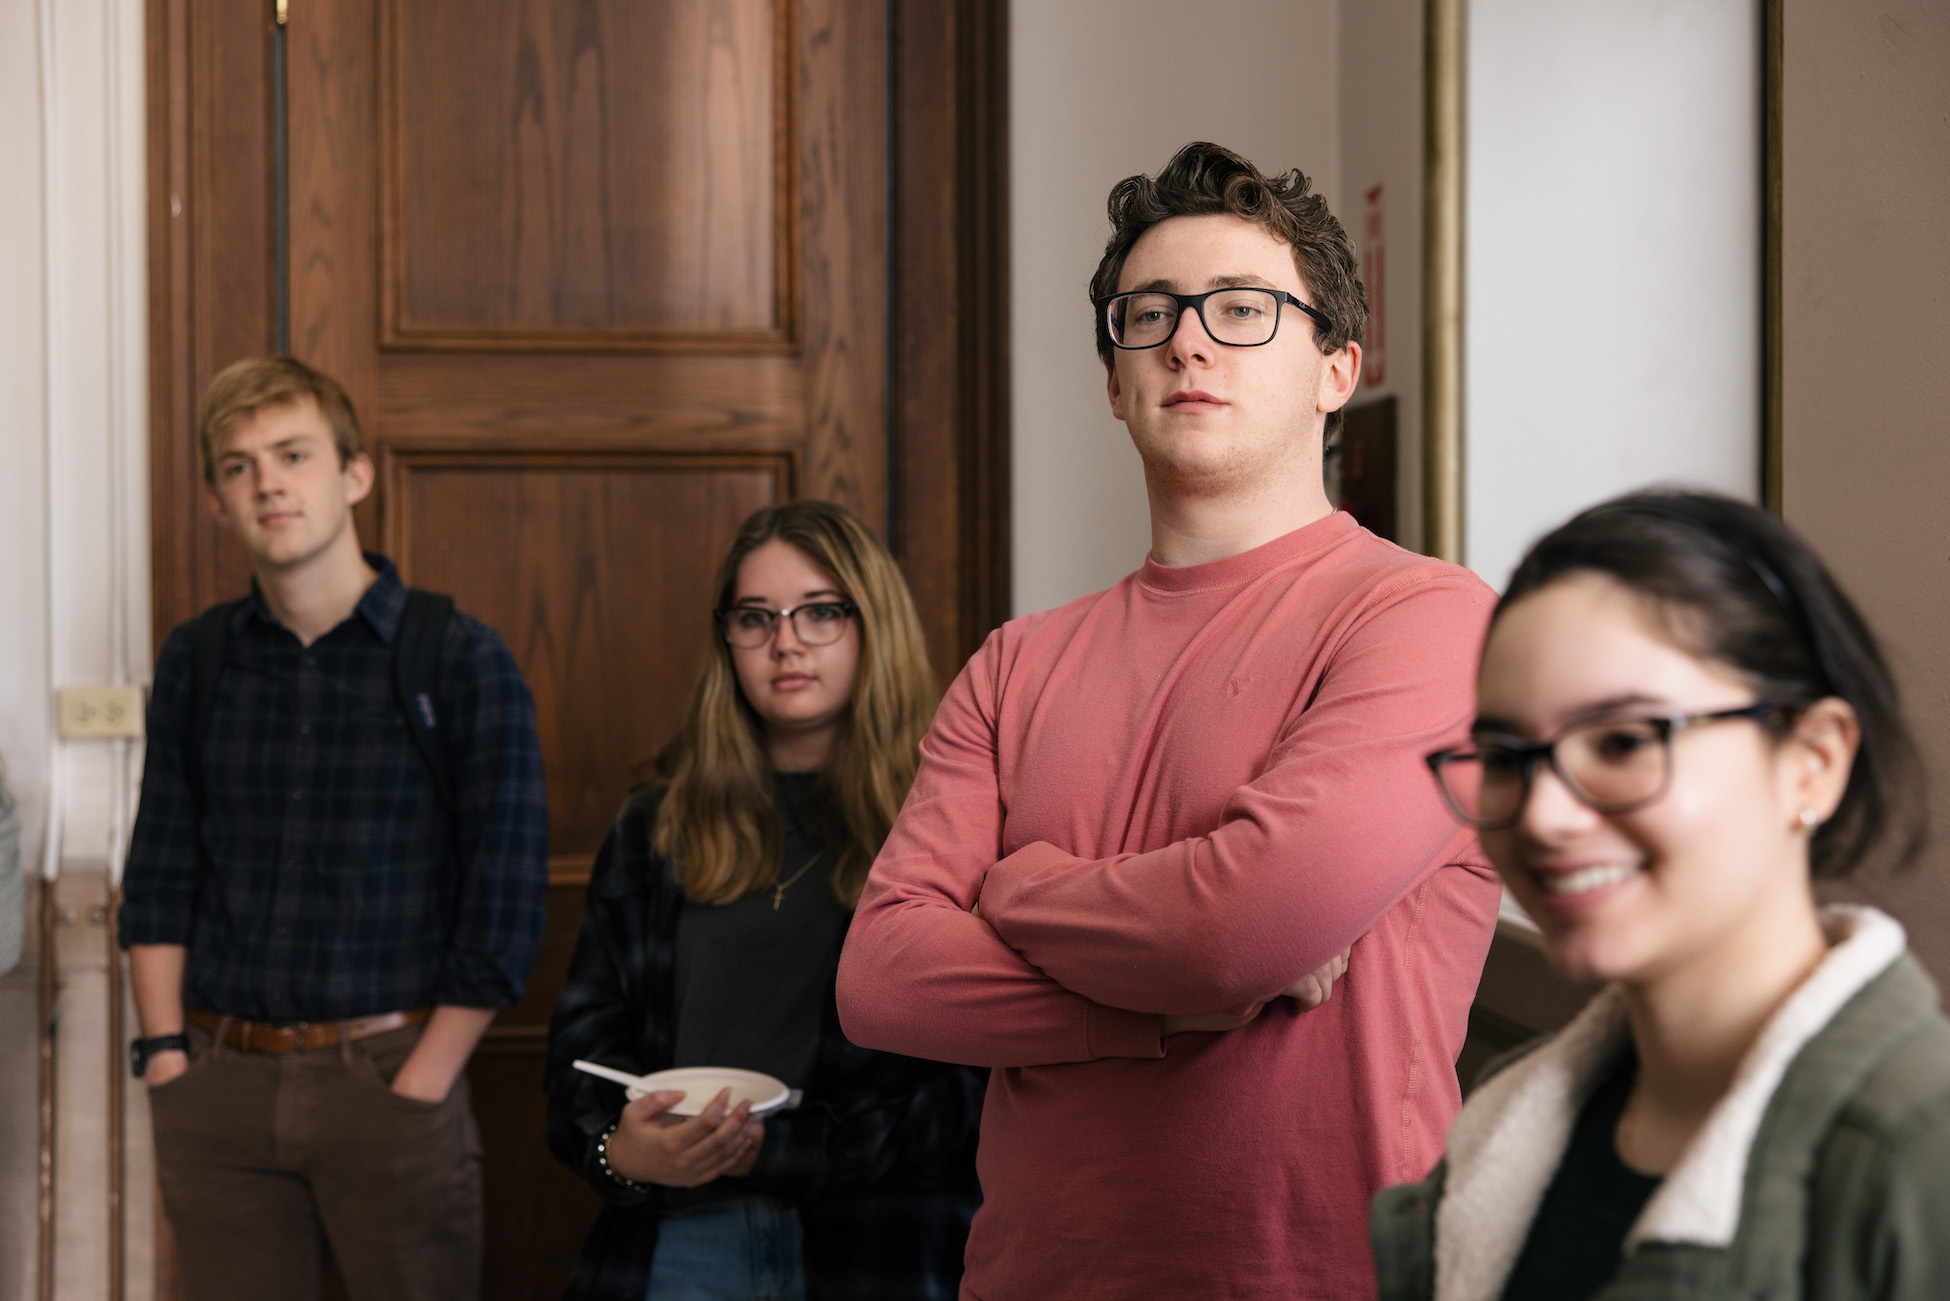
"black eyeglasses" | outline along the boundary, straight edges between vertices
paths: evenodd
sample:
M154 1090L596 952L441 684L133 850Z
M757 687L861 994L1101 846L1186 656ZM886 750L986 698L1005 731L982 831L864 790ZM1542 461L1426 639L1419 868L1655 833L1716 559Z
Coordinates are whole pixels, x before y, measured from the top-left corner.
M712 612L727 643L740 648L755 648L766 644L774 634L776 622L781 618L789 620L796 637L806 645L817 646L831 644L840 638L850 617L857 613L857 607L850 601L805 602L802 606L775 611L763 607L743 605L718 608Z
M1626 813L1651 803L1667 790L1672 774L1671 741L1676 732L1716 722L1744 719L1772 725L1790 711L1767 702L1724 710L1659 717L1609 718L1574 724L1549 741L1532 744L1494 734L1476 737L1472 748L1443 749L1425 757L1449 807L1458 819L1480 830L1502 830L1515 824L1521 815L1539 765L1546 763L1578 800L1602 814Z
M1323 330L1332 332L1329 317L1286 291L1251 287L1230 287L1190 296L1160 291L1141 291L1110 295L1096 300L1115 348L1137 350L1159 347L1173 337L1184 309L1194 309L1208 335L1218 343L1236 347L1260 346L1270 342L1277 332L1281 305L1289 304L1305 313Z

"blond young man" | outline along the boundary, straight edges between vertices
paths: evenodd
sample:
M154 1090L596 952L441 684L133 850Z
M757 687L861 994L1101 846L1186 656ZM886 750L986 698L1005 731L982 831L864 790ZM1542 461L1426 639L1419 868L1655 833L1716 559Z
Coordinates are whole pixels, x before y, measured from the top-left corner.
M473 1298L480 1288L481 1156L462 1068L497 1008L518 1000L542 930L547 837L532 698L500 637L441 598L407 589L386 557L361 551L351 511L374 483L353 406L334 380L287 356L240 360L213 380L198 425L210 506L250 558L252 592L175 629L158 657L141 803L127 867L121 923L142 1031L132 1058L150 1090L160 1180L187 1294L195 1299L317 1296L328 1251L354 1298Z

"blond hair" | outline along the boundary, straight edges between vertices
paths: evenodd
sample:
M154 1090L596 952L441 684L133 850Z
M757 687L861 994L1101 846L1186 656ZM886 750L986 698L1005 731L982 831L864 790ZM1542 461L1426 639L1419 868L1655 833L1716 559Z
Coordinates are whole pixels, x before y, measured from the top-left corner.
M920 741L931 720L935 694L921 626L905 581L892 557L861 521L844 507L824 501L802 501L764 508L744 522L719 568L714 593L718 607L731 604L740 565L751 552L774 539L792 544L821 569L858 609L861 648L854 689L822 777L826 824L817 830L833 863L829 881L837 897L849 907L857 904L870 868L915 777ZM758 717L743 696L726 642L714 625L710 652L676 733L653 760L651 785L663 791L651 844L672 864L687 901L724 904L776 885L783 856L783 834L772 796L771 771Z
M331 377L288 355L249 357L229 364L213 378L200 406L197 427L202 470L206 483L215 487L217 462L223 451L222 441L233 427L266 408L313 400L330 428L342 467L363 452L363 438L356 414L346 391Z

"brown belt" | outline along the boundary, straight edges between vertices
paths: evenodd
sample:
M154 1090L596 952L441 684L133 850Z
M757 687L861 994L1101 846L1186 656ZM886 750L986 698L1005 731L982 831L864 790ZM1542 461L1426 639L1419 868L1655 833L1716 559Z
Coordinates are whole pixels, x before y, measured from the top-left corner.
M432 1009L422 1008L316 1023L265 1023L195 1011L188 1012L189 1021L213 1037L219 1037L228 1046L247 1051L279 1053L333 1046L343 1041L352 1042L426 1021Z

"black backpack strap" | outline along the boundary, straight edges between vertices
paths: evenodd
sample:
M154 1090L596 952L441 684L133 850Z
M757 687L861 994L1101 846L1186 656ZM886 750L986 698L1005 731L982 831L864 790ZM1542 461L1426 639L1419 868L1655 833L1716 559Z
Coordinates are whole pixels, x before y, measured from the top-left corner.
M202 750L213 709L231 621L245 600L237 599L210 607L197 617L192 630L192 671L190 725L185 737L185 770L198 816L203 810Z
M394 645L394 690L403 722L430 775L439 807L451 815L455 808L455 782L452 759L444 739L446 723L438 713L440 661L444 638L455 608L452 597L409 588Z

